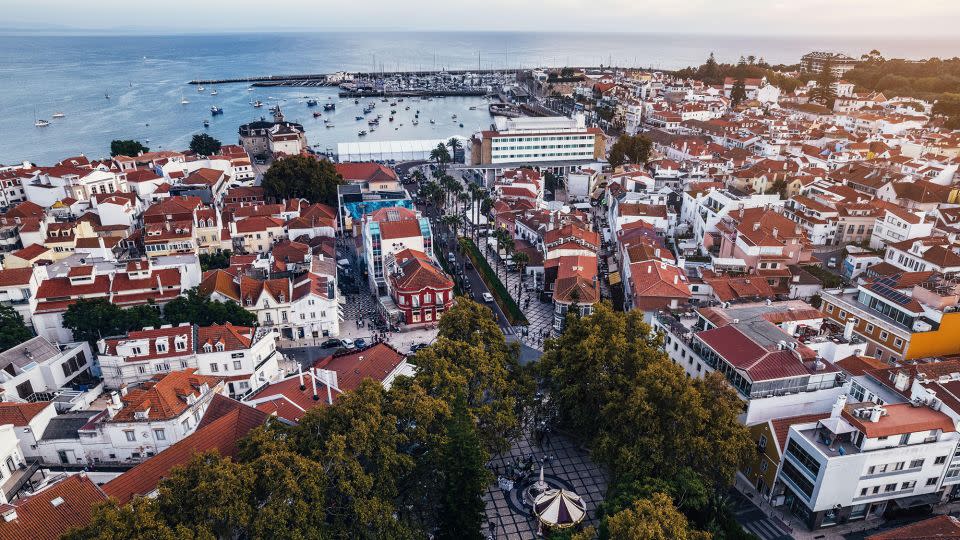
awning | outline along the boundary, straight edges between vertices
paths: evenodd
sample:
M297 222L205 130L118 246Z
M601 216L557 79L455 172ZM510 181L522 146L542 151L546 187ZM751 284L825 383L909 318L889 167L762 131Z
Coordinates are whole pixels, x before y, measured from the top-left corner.
M941 497L940 493L927 493L929 494L917 495L892 500L900 509L906 509L929 505L933 505L939 502Z
M608 278L609 284L612 286L621 283L621 276L619 271L609 273Z
M835 435L840 435L852 432L857 431L854 427L840 417L832 417L821 420L819 423Z

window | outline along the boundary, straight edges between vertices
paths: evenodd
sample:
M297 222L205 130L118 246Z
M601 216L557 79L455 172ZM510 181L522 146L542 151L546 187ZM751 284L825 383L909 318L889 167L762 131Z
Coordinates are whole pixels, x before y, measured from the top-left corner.
M188 419L183 420L182 425L183 430L185 431L189 431L190 427L189 417Z
M124 432L126 439L126 440L131 442L136 441L135 431L131 430L125 430Z
M165 432L162 428L160 429L154 429L154 433L156 440L161 441L162 441L166 440L165 436Z
M165 353L167 350L167 346L165 342L157 342L156 345L156 349L158 353Z
M894 471L900 471L904 469L905 463L906 462L897 462L894 467Z
M818 476L820 468L820 463L815 460L806 450L798 445L795 441L791 439L787 446L786 453L791 455L802 465L806 468L813 477Z
M879 337L882 340L887 340L889 336L888 332L884 331L881 331Z
M767 442L765 435L761 435L758 441L758 447L761 451L765 450Z
M928 478L926 482L926 486L931 486L936 485L938 481L938 477L930 477L932 478Z
M233 360L233 369L236 370L240 370L242 366L241 362L239 360L235 360L234 362Z
M860 491L860 495L861 497L866 496L868 492L868 488L862 488Z
M869 334L872 334L875 328L873 324L866 324L865 328L865 332Z
M912 460L910 463L910 468L918 468L923 466L925 460L923 459L915 459L917 460Z
M900 338L895 338L894 341L894 345L899 348L903 346L904 343L902 339Z
M896 491L897 485L896 483L893 483L885 485L884 490L885 493Z
M903 482L901 485L901 490L913 489L915 487L916 481L909 481L907 482Z
M935 464L940 465L938 464L942 464L946 462L946 457L948 456L938 456L935 460Z
M217 373L219 370L218 364L214 363L211 363L210 366L210 372Z
M834 310L834 306L830 304L826 304L826 306L825 308L827 312L832 314Z

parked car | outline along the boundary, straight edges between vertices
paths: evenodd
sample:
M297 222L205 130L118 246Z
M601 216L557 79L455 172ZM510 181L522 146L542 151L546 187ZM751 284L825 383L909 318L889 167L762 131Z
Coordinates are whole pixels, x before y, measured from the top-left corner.
M454 263L456 262L456 258L454 254L451 251L448 255L447 259L449 263Z
M353 345L356 348L363 348L367 346L366 341L362 338L358 338L354 340Z
M339 348L343 346L343 341L339 339L332 338L324 341L320 346L323 348Z
M464 264L466 269L470 269L472 270L474 268L472 262L471 263L468 259Z
M482 295L483 301L487 303L492 303L494 300L493 296L488 292L484 292Z
M835 257L830 257L827 263L827 267L832 268L836 268L837 264L837 258Z
M421 350L426 348L430 345L423 343L417 343L419 344L415 344L410 347L410 354L413 354Z

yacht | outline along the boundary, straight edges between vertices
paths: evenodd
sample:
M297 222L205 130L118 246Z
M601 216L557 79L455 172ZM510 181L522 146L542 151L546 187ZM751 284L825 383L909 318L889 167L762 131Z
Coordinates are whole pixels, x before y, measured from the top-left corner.
M355 119L356 121L360 121L364 119L364 117L362 116L356 116Z
M223 114L223 109L220 107L216 106L212 106L210 109L211 115L215 115L214 116Z
M358 136L365 136L367 135L367 131L365 130L361 130L358 132Z
M252 104L254 108L259 108L263 107L263 103L259 100L255 100Z
M198 93L203 92L205 90L204 86L200 85L197 88Z
M326 111L330 111L335 110L336 106L335 103L326 103L322 108Z
M218 91L216 89L212 89L214 90L211 90L210 95L214 96L218 95Z
M190 101L184 96L183 95L181 91L181 99L180 101L181 105L185 105L190 103Z
M309 99L308 99L306 103L308 107L313 107L318 105L318 101L315 99L311 99L313 98Z
M35 126L38 127L46 127L50 125L50 121L43 119L36 119L35 122Z
M63 118L65 117L65 113L61 112L55 112L52 116L52 118L59 119L59 118Z

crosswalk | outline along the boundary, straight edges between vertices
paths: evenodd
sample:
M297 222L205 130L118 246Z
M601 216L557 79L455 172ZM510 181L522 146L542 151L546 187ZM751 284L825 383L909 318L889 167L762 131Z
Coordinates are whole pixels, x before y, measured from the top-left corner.
M752 533L762 540L791 540L792 537L783 532L780 528L769 520L769 518L763 518L765 519L757 520L742 524L743 528Z

